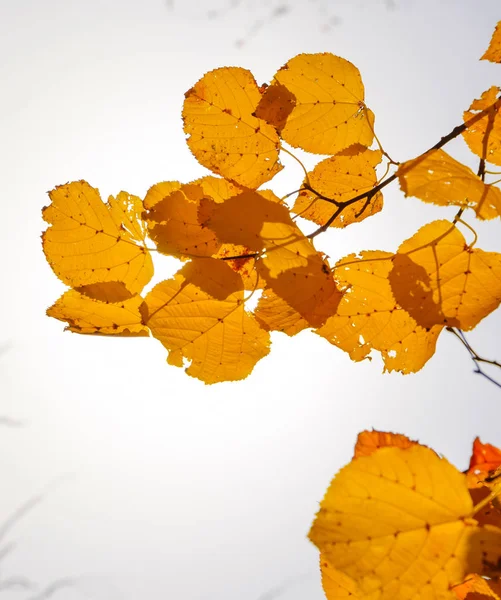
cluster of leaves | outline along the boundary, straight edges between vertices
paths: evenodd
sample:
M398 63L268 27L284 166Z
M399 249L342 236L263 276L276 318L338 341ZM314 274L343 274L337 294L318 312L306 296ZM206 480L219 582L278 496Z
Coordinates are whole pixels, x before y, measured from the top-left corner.
M350 597L362 600L426 599L455 600L501 600L501 504L497 498L501 490L501 450L475 439L469 468L464 474L429 448L398 434L365 430L358 436L353 460L339 472L330 484L308 536L320 551L322 582L328 600Z
M270 349L270 330L292 335L309 328L359 361L376 349L383 357L385 369L407 373L419 370L433 354L438 336L446 328L470 330L501 303L501 254L482 250L467 242L459 226L473 229L461 217L468 208L479 219L501 218L501 191L494 180L487 184L486 163L501 165L501 89L492 86L464 112L464 122L428 151L413 160L398 164L384 151L374 131L374 115L364 102L364 88L358 69L347 60L325 53L297 55L276 73L270 85L258 86L250 71L237 67L217 69L206 74L186 93L182 116L188 145L197 160L215 174L189 183L161 182L150 188L144 199L122 192L103 203L97 190L82 180L57 187L50 194L51 204L42 211L49 226L43 235L44 254L57 276L71 288L48 311L49 315L68 323L68 329L79 333L124 336L154 336L168 349L168 363L178 366L188 364L186 373L208 383L245 378ZM347 227L383 210L382 189L397 179L404 193L430 203L458 206L456 219L430 222L401 244L397 252L376 250L347 255L333 264L314 246L317 237L329 229ZM298 191L282 199L262 186L281 170L280 151L291 153L284 144L315 154L326 155L305 177ZM185 263L175 276L157 285L142 298L141 293L153 275L152 251L173 256ZM480 162L478 174L448 155L441 147L460 133ZM499 24L484 59L501 62L501 28ZM317 229L305 235L297 225L297 216L314 223ZM245 303L257 290L261 295L255 311L248 311ZM387 163L382 177L375 171L381 163Z

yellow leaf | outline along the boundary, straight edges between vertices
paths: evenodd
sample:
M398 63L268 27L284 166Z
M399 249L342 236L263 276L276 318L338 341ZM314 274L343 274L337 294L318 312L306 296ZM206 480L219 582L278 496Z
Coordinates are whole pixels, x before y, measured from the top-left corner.
M333 311L339 300L340 296L328 266L323 258L315 249L310 240L306 238L292 220L288 209L267 190L265 198L261 193L249 191L232 198L219 205L205 206L206 225L215 232L218 238L223 242L240 244L261 255L256 267L259 274L270 288L307 321L310 327L320 326Z
M382 448L370 455L355 459L337 474L326 493L310 532L310 538L333 568L354 580L362 598L372 595L379 600L400 600L455 599L450 587L463 581L465 574L471 572L484 573L483 561L495 563L501 554L501 530L493 527L480 527L471 515L473 507L464 475L444 459L426 447L415 445L406 449L391 447Z
M335 600L349 598L352 600L362 600L362 596L355 581L340 571L336 569L321 555L320 562L322 581L322 586L327 600ZM369 599L365 594L363 600Z
M389 276L393 293L397 301L421 326L428 328L438 325L458 327L464 330L472 329L486 316L498 307L501 301L501 254L485 251L468 246L461 232L447 219L429 223L401 245L393 260L393 269Z
M97 190L84 181L78 181L57 187L49 193L52 203L43 209L43 219L51 225L43 234L43 247L47 260L58 277L66 284L75 287L104 282L121 282L131 294L140 292L153 276L153 266L150 254L145 246L145 226L141 219L143 207L140 199L122 192L116 198L110 197L107 205L103 203Z
M100 335L112 335L122 337L149 337L149 330L143 323L144 301L142 297L138 295L119 303L105 302L93 299L75 290L68 290L47 311L47 315L68 323L66 329L76 333Z
M192 362L185 372L209 384L224 381L242 380L249 375L255 364L269 352L269 334L260 328L254 317L245 310L243 284L240 276L222 261L210 258L204 259L198 258L185 265L172 279L161 282L146 296L148 315L146 323L154 336L169 350L169 363L180 366L182 357Z
M488 581L477 574L470 574L463 583L453 588L453 590L458 600L500 600L501 586L499 582L490 580Z
M261 97L259 89L251 73L245 69L234 67L216 69L209 72L201 79L186 94L183 110L184 130L189 137L187 142L196 159L204 166L230 180L250 188L256 188L273 177L282 167L278 160L280 142L276 130L266 122L253 116Z
M463 116L465 122L472 118L481 111L488 109L486 115L469 127L463 132L463 136L470 149L478 156L496 165L501 165L501 88L493 86L483 93L480 99L474 100L469 109Z
M382 155L380 151L373 151L355 146L322 161L308 175L309 184L314 191L307 189L300 191L293 208L295 213L320 225L324 225L335 212L336 206L332 203L321 199L321 195L339 203L348 201L363 193L372 189L377 183L375 168L380 162ZM340 215L332 222L331 226L341 228L353 223L358 222L382 210L383 204L383 198L381 193L377 193L369 202L364 198L346 207Z
M501 63L501 21L499 21L496 26L495 30L493 34L488 48L484 54L482 55L481 60L486 60L490 61L494 63Z
M301 54L291 59L275 75L275 81L282 85L294 96L295 104L281 133L282 138L294 147L299 147L306 151L318 154L334 154L354 144L359 144L365 147L372 145L374 116L364 103L364 89L359 71L353 64L346 60L328 53Z
M418 325L414 319L398 305L392 292L388 277L392 267L392 253L378 251L363 252L360 257L349 255L337 263L335 270L335 277L344 293L337 310L316 333L350 354L351 359L357 361L366 358L372 349L380 351L384 361L385 369L389 371L396 370L405 373L415 372L422 368L434 353L437 338L441 330L439 326L433 328L429 331Z
M241 193L246 190L242 186L238 186L227 180L219 177L207 176L191 182L201 187L205 196L213 199L216 203L220 203L232 197Z
M296 104L294 95L284 86L275 81L272 85L268 86L264 89L262 97L254 114L259 118L274 126L277 131L281 132L284 127L291 112Z
M467 167L455 160L444 151L440 149L430 151L416 159L403 163L399 168L397 172L402 190L406 196L414 196L426 202L444 206L454 205L466 208L472 208L480 219L490 219L501 216L501 190L485 183Z
M417 442L411 440L405 435L379 431L374 430L370 431L366 430L359 433L357 437L354 454L354 458L362 456L368 456L372 454L381 447L392 447L407 448L417 444Z

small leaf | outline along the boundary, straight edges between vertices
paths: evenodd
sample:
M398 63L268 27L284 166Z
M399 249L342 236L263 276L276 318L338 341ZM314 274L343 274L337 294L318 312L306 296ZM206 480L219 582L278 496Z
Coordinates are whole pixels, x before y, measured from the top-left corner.
M486 60L490 61L494 63L501 63L501 21L499 21L496 26L495 30L493 34L488 48L484 54L482 55L481 60Z
M489 109L486 115L469 127L463 132L463 136L470 149L473 153L489 162L501 166L501 88L493 86L483 93L480 99L474 100L469 109L463 116L465 123L481 111Z
M498 581L487 580L481 577L477 574L470 574L463 583L453 588L453 590L458 600L500 600L501 590L501 585Z
M372 430L373 431L363 431L358 434L354 454L354 458L362 456L368 456L372 454L381 447L396 447L405 449L417 444L417 442L409 439L406 435L384 432Z

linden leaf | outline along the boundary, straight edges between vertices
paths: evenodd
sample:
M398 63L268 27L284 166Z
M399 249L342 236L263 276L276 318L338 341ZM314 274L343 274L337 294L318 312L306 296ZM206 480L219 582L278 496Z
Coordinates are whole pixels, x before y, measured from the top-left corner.
M430 151L415 159L402 164L397 171L401 188L406 196L414 196L426 202L444 206L455 205L464 208L472 208L479 219L490 219L501 216L501 190L491 185L485 184L471 169L455 160L444 151L440 149Z
M144 204L147 209L146 218L150 232L150 236L161 253L183 258L197 256L211 256L216 253L221 245L213 231L202 226L198 220L198 211L200 202L205 196L202 186L193 183L181 185L176 182L164 182L155 185L149 190L145 198Z
M142 297L137 295L120 303L105 302L93 299L75 290L68 290L45 312L49 316L68 323L66 329L76 333L100 335L112 335L122 337L149 337L149 331L143 321L144 301Z
M217 69L209 72L186 93L183 111L184 131L189 136L187 142L196 159L205 167L243 186L254 188L269 180L282 169L278 159L280 142L277 132L271 125L253 115L261 98L261 94L252 74L243 68L232 67Z
M335 600L349 598L352 600L362 600L362 595L355 581L340 571L336 569L321 555L320 562L322 581L322 586L327 600ZM363 599L366 600L368 597L364 594Z
M445 219L427 224L408 240L403 242L393 260L393 269L390 275L391 286L397 302L423 327L428 328L437 325L456 327L466 330L472 329L486 316L498 307L501 301L501 254L475 249L468 246L461 232L450 222Z
M488 48L482 56L480 60L486 60L490 61L494 63L501 63L501 20L497 24L493 34Z
M246 190L242 186L238 186L227 180L219 177L207 176L191 182L201 187L205 196L213 199L216 203L220 203L234 196Z
M501 166L501 88L493 86L483 93L480 99L474 100L468 111L465 111L463 117L465 122L472 118L481 111L488 109L486 114L463 132L463 136L471 151L489 162Z
M57 187L49 193L52 203L43 209L43 219L51 225L42 236L44 253L55 274L66 284L76 287L105 282L121 282L131 294L139 293L153 276L153 266L151 256L145 246L145 227L141 220L142 204L140 199L122 192L116 198L110 197L107 205L103 203L97 190L84 181L78 181Z
M499 582L490 580L488 581L477 574L470 574L463 583L457 586L454 586L453 590L458 600L487 600L491 599L500 600L501 592L501 585Z
M437 326L428 331L422 327L404 310L398 305L393 295L388 277L392 267L393 254L379 251L363 252L360 257L349 255L336 264L335 277L344 293L337 310L316 333L350 354L352 360L359 361L367 357L372 349L380 351L387 371L395 370L407 373L419 371L434 353L437 338L442 328Z
M372 594L380 600L423 600L431 598L452 599L456 597L449 587L463 581L465 574L472 572L483 573L485 563L496 562L501 553L501 530L493 527L481 527L470 517L473 507L464 475L444 459L428 448L418 445L405 449L390 447L380 449L369 456L356 458L339 472L330 485L309 534L310 538L333 568L353 579L363 599Z
M294 108L296 103L294 95L284 86L275 81L273 84L265 88L261 99L254 114L257 117L274 126L277 131L281 132L285 125L290 114Z
M293 208L294 212L303 218L313 221L319 225L325 225L335 211L335 204L321 199L321 195L339 203L348 201L372 189L377 183L375 168L381 161L382 153L354 146L332 157L326 159L317 164L312 172L308 173L308 179L302 186L308 185L309 189L304 189L299 193ZM365 197L347 206L339 216L331 223L331 227L345 227L352 223L359 222L383 209L383 195L378 193L369 200Z
M155 286L145 299L148 311L146 323L155 337L169 350L169 363L180 366L183 357L192 362L185 372L209 384L224 381L242 380L249 375L255 364L269 352L269 334L260 328L254 317L245 310L243 284L240 276L222 261L210 258L204 259L199 258L185 265L172 279L164 281Z
M204 224L214 231L221 241L243 245L253 252L260 253L261 257L256 266L257 271L271 289L312 326L320 326L333 311L339 300L340 296L329 268L322 257L293 221L286 206L279 203L279 199L269 191L261 193L249 191L232 198L219 205L207 204L204 211L206 220Z
M397 447L405 449L418 444L418 442L411 440L404 435L388 432L374 431L376 430L369 431L365 430L358 434L354 454L354 458L362 456L368 456L372 454L381 447Z
M358 70L353 64L346 60L328 53L301 54L291 59L275 75L275 81L282 85L294 96L295 104L281 132L282 138L291 145L316 154L334 154L354 144L359 144L367 148L372 144L374 133L373 129L374 115L364 104L364 87Z

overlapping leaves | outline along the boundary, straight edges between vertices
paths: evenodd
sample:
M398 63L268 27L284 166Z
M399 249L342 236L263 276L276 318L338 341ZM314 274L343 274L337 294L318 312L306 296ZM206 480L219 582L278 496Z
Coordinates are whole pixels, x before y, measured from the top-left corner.
M365 103L365 91L358 68L345 59L326 53L297 55L278 70L269 85L258 86L250 72L238 67L220 68L206 74L186 93L182 116L188 145L197 160L215 174L191 182L165 181L154 184L142 199L123 192L103 203L97 190L82 180L56 187L50 194L51 203L42 213L49 226L43 236L44 254L57 276L71 288L48 311L49 315L66 322L71 332L126 336L154 335L167 348L169 363L186 367L187 373L208 383L245 378L269 349L269 332L279 331L291 336L309 328L357 361L380 351L386 371L417 372L433 354L438 336L446 328L471 329L501 303L501 254L482 251L463 237L461 214L470 209L479 220L501 217L501 192L497 182L486 180L486 163L500 164L499 89L493 87L472 103L460 132L481 163L477 174L442 151L443 141L416 159L400 164L392 175L388 170L397 165L375 140L374 116ZM330 260L317 247L317 236L330 228L351 226L383 210L382 189L397 177L405 194L440 206L455 206L459 211L455 219L430 222L396 249L370 250ZM324 156L304 178L294 201L289 202L259 187L281 171L280 154L285 144ZM185 264L179 272L141 296L153 273L152 254L173 256ZM497 29L486 59L497 57L498 36ZM318 228L305 234L300 227L301 220ZM253 312L247 309L250 297L260 296Z

